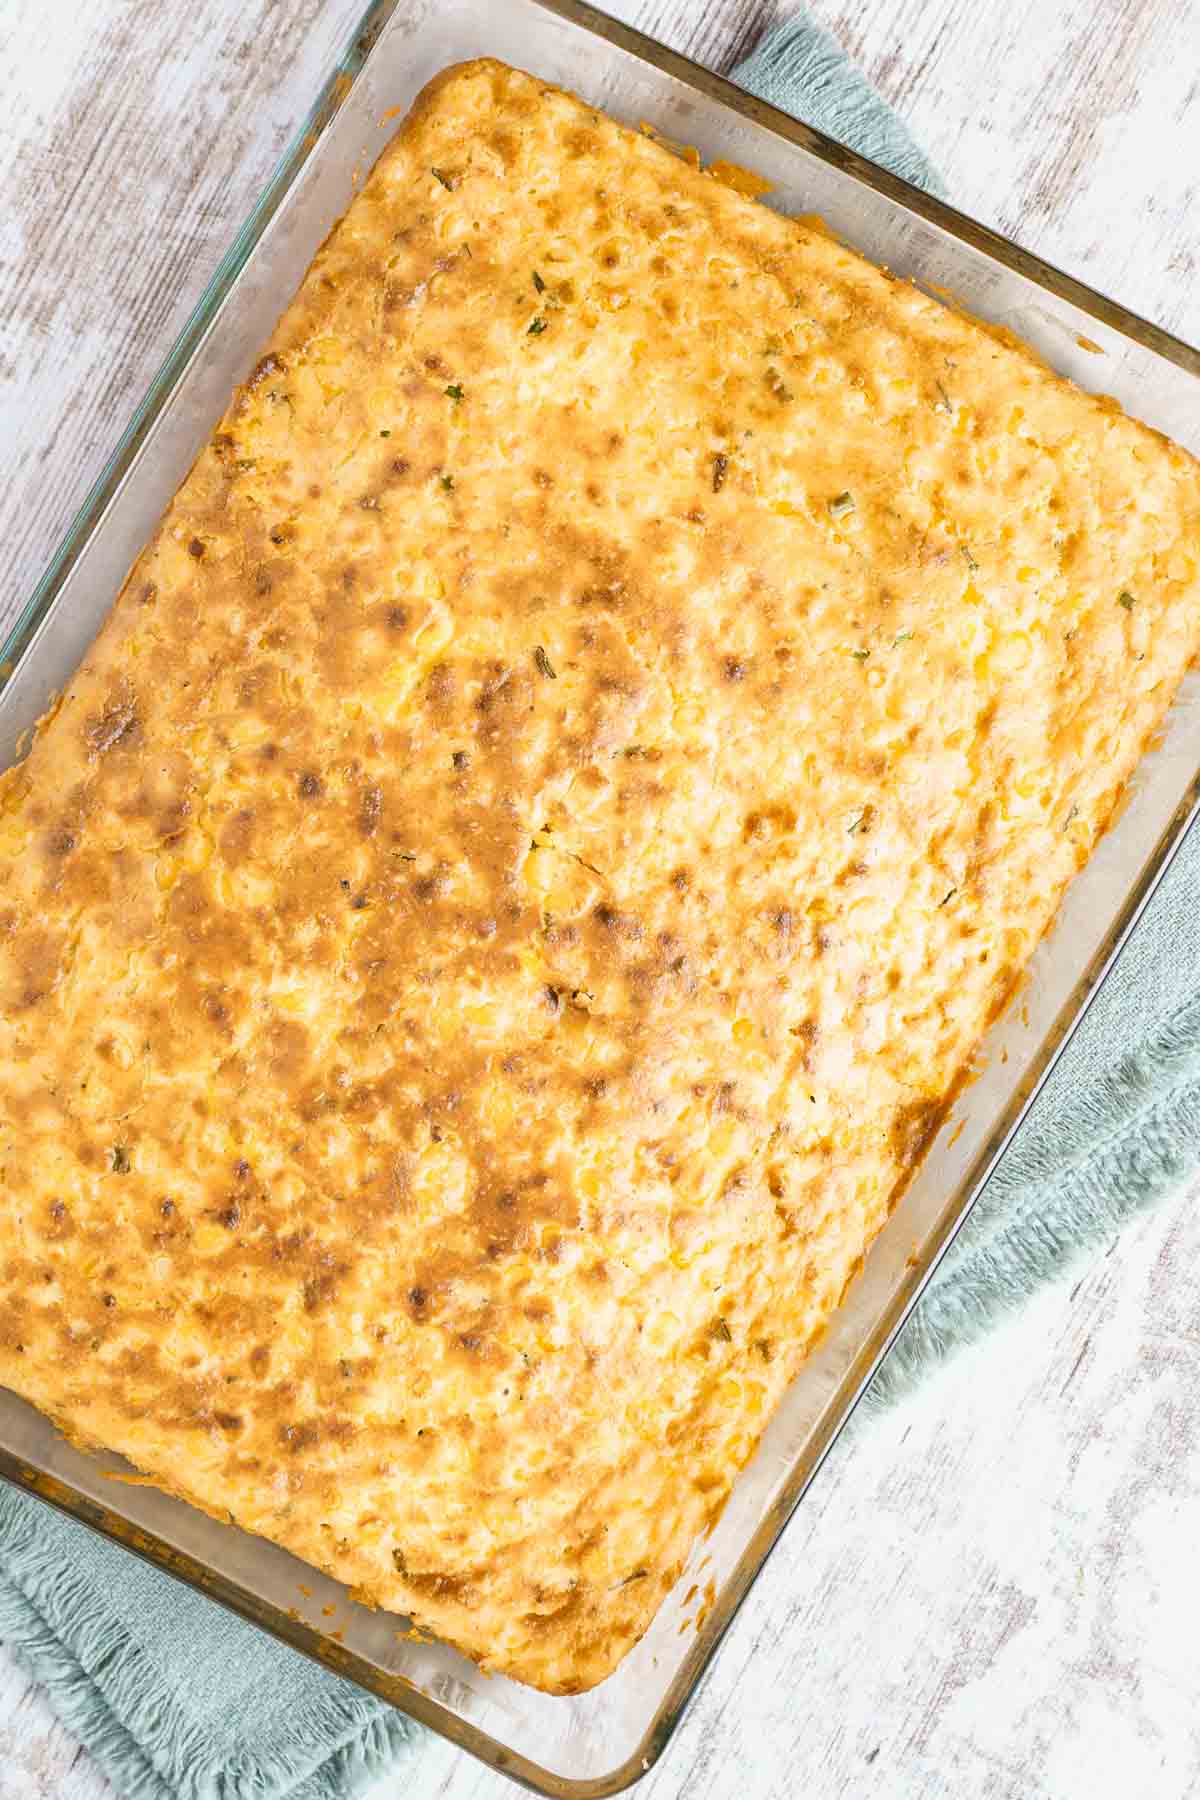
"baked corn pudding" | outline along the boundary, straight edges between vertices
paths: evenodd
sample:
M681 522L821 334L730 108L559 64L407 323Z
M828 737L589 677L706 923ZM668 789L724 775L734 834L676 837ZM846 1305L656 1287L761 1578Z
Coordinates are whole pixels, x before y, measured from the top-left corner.
M0 1379L81 1442L118 1450L155 1483L288 1549L493 1669L564 1694L603 1679L648 1626L931 1140L981 1038L1088 855L1200 642L1200 468L1182 451L1000 337L531 76L484 61L449 70L428 88L323 248L133 571L98 641L0 791Z

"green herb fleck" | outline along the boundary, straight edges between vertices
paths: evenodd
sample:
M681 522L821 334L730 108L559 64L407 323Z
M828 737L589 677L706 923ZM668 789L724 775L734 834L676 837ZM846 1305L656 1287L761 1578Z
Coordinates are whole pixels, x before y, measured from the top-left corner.
M945 907L959 889L955 886L950 889L939 903L939 910Z
M534 655L534 661L539 673L547 680L557 680L557 675L543 646L539 644L535 646Z
M344 1379L350 1379L353 1375L353 1364L345 1358L339 1360L340 1371Z
M979 566L968 546L964 544L960 546L960 551L970 572L977 572Z
M380 429L379 436L382 438L390 438L391 434L390 428Z
M860 663L864 663L869 658L871 653L868 648L852 650L851 654L854 660Z
M712 489L714 493L720 492L726 478L728 467L728 457L720 452L713 456L712 473Z
M938 398L934 403L934 410L945 415L953 415L953 407L945 388L940 381L936 383Z
M546 284L538 271L534 270L532 273L532 281L535 289L539 294L545 291Z
M446 396L459 403L464 397L464 391L460 384L455 383L447 386L444 391Z
M527 335L541 335L547 328L547 322L544 318L539 316L534 319L528 328Z
M732 1342L732 1335L725 1319L719 1316L716 1320L713 1329L714 1335L723 1342Z
M863 825L866 817L865 808L864 811L857 816L848 828L848 835L855 835Z
M644 1568L637 1568L617 1584L618 1589L637 1581L646 1578L648 1571Z
M840 518L856 510L856 505L853 495L848 491L844 491L830 500L828 510L833 518Z
M1066 831L1078 815L1079 809L1078 804L1072 804L1070 809L1064 822L1063 830Z
M433 166L431 172L435 178L443 187L449 191L453 191L453 184L443 171Z
M906 629L896 634L893 640L893 647L896 647L902 643L911 640L915 634L910 630Z
M1118 604L1128 611L1132 611L1136 603L1134 595L1128 589L1122 589L1117 596Z
M440 484L443 489L447 491L452 491L454 487L454 479L452 475L448 474L443 474L440 478Z
M113 1148L111 1155L111 1168L113 1173L124 1174L131 1172L132 1164L128 1148L122 1145L118 1145Z

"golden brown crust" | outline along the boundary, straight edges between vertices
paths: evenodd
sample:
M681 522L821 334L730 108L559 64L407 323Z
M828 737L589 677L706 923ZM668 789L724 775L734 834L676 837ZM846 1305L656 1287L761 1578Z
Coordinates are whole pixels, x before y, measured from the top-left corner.
M1198 469L1179 450L813 230L784 221L531 77L485 62L450 71L431 86L327 244L137 566L103 634L25 763L0 783L0 1378L66 1425L523 1681L571 1692L604 1677L645 1628L921 1154L983 1026L1056 911L1197 646Z

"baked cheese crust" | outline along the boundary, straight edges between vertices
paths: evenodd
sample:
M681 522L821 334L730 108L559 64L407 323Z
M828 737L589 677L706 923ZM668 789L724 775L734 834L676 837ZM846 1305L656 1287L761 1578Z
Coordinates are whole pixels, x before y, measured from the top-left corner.
M448 71L428 88L327 243L135 568L99 640L0 795L0 1378L80 1440L116 1448L161 1485L280 1544L495 1669L555 1692L604 1678L646 1628L926 1148L976 1045L1087 857L1200 641L1200 470L1178 447L1056 377L1026 352L528 75L485 61Z

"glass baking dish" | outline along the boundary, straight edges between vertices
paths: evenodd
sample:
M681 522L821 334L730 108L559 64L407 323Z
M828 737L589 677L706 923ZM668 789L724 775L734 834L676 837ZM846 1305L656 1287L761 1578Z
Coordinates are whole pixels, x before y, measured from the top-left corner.
M1193 675L1135 780L1129 804L1073 887L1054 931L1036 954L1019 1000L988 1034L971 1081L881 1236L826 1338L790 1390L714 1531L701 1545L646 1636L609 1681L579 1698L552 1698L478 1669L450 1649L407 1636L406 1621L364 1609L336 1584L279 1550L148 1488L113 1480L121 1461L74 1450L32 1409L0 1389L0 1474L83 1520L448 1736L498 1769L549 1795L613 1794L634 1780L660 1755L747 1589L1128 933L1194 815L1200 788L1200 679ZM85 651L141 548L320 243L423 83L451 62L488 53L568 88L617 117L754 170L773 183L767 205L820 216L843 239L947 301L1013 330L1065 376L1114 396L1130 411L1200 454L1200 354L869 162L574 0L376 0L212 282L0 654L0 768L18 755L32 725Z

